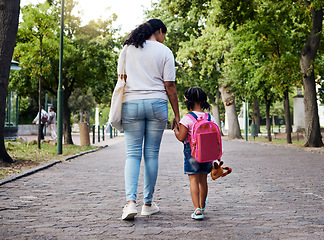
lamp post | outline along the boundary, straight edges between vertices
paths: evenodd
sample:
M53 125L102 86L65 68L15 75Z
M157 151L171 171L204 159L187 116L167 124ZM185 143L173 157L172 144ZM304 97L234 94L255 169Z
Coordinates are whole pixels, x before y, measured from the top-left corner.
M244 126L245 140L248 141L249 125L249 108L248 103L246 100L244 103Z
M62 66L63 60L63 39L64 19L64 0L62 0L61 3L61 19L60 40L60 47L59 68L59 80L58 89L57 104L58 108L57 109L57 154L62 154L62 142L63 122L63 117L62 115L63 111L62 106L63 108L63 101L62 96L63 98L62 81L62 70L63 64Z

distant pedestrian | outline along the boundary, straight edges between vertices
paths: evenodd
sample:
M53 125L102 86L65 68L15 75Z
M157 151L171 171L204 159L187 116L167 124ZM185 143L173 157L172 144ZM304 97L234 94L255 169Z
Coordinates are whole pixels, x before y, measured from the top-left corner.
M180 121L179 128L174 128L175 134L178 140L184 143L184 173L188 174L190 183L190 191L193 204L195 209L191 216L194 220L201 220L204 218L203 214L206 208L207 202L208 189L207 176L211 171L212 167L212 162L200 163L194 158L191 155L191 149L189 139L192 134L194 122L189 116L185 115ZM202 89L195 87L188 89L185 93L185 102L187 109L197 115L198 118L206 116L205 115L204 109L208 109L211 107L207 102L207 95ZM210 120L216 124L214 117L210 115Z
M122 113L122 122L126 145L125 182L126 199L127 203L123 209L122 219L125 220L133 219L137 213L136 205L137 195L137 189L142 156L144 157L144 189L143 193L144 197L141 215L151 215L159 212L159 208L153 201L153 195L158 174L158 159L161 140L168 118L168 106L167 99L169 98L171 105L175 115L175 125L180 121L177 94L175 83L175 63L173 53L169 48L162 44L165 38L167 28L161 20L157 19L152 19L147 22L140 25L132 31L124 43L124 47L119 57L118 66L118 74L126 80L126 84L123 102ZM125 72L121 70L123 65L125 66Z
M43 140L44 140L44 134L43 130L46 123L48 119L48 113L45 111L43 105L41 108L41 117L39 120L39 113L37 113L37 115L33 121L31 122L37 124L41 123L39 124L41 124L41 130L40 139Z
M49 140L56 140L57 136L56 131L56 114L54 110L54 107L50 107L49 115L47 125L48 123L48 128L50 132L51 136L51 139Z

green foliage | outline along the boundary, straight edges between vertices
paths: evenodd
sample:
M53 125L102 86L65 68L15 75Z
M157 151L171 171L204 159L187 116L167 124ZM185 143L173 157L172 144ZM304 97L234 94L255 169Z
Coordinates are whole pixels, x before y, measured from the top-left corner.
M215 18L212 20L218 25L222 25L226 27L226 28L233 27L235 30L237 26L238 26L245 23L247 21L254 18L256 14L255 6L257 3L253 0L237 0L229 1L223 0L219 0L217 1L213 1L215 4L215 15L214 13Z
M99 116L99 124L102 125L106 124L108 121L109 114L110 108L111 107L108 107L100 106L100 109L102 109Z
M11 80L9 84L9 88L19 92L20 96L25 96L32 95L37 96L38 87L38 78L41 76L47 79L51 74L52 67L51 69L50 55L54 54L57 50L58 43L55 42L55 33L57 30L55 23L57 21L56 12L48 3L35 5L28 5L22 8L23 20L20 24L17 36L17 45L15 49L14 56L15 60L17 60L22 68L20 71L16 71L11 77Z
M104 20L92 21L85 26L81 26L81 22L80 17L72 15L73 10L77 3L75 0L67 0L65 6L65 14L63 64L63 84L64 96L69 97L75 88L79 88L84 89L91 88L96 101L109 103L111 94L113 90L117 77L116 72L119 42L113 36L116 30L111 27L112 22L116 19L116 15L112 15L110 19ZM52 96L57 96L59 65L59 33L60 17L59 19L60 5L54 0L52 6L47 3L34 5L28 5L22 8L22 21L18 31L17 44L14 55L14 59L18 60L22 69L12 74L9 88L19 92L20 96L37 96L38 82L38 76L42 76L42 89ZM42 56L40 56L40 44L42 44Z
M38 111L38 106L37 102L35 98L25 97L20 97L19 100L19 115L18 120L19 118L19 124L31 124L32 121L35 117Z
M72 112L73 111L79 111L77 110L84 111L89 111L96 106L95 98L94 97L91 91L91 89L87 89L87 91L83 91L79 88L75 89L71 96L69 100L69 106Z
M155 11L162 11L163 17L169 20L168 24L172 26L177 25L185 37L177 38L181 33L172 30L168 35L176 47L176 51L178 71L178 85L187 86L197 85L203 88L209 95L214 96L220 84L230 88L240 100L256 98L264 102L268 101L273 102L277 99L282 97L285 91L301 84L301 78L299 66L299 58L302 44L309 29L310 17L303 11L308 11L304 4L299 5L284 1L254 1L250 0L240 1L218 1L214 0L208 1L161 1ZM194 24L192 28L185 28L187 22ZM196 10L200 7L201 11Z
M277 1L273 1L265 2L257 6L257 14L254 20L250 20L240 26L235 30L233 29L231 35L231 48L227 53L226 51L223 72L223 83L228 86L231 86L237 95L242 99L246 98L250 100L256 98L260 101L268 101L272 102L281 97L286 90L294 86L301 84L301 79L299 67L300 46L301 42L295 39L294 29L290 16L289 7L285 2Z
M46 0L46 1L49 5L53 5L54 4L54 0Z
M310 32L312 21L311 11L321 9L324 4L323 0L302 1L258 0L236 0L232 1L218 0L194 0L190 1L180 0L161 0L152 4L154 9L146 14L147 18L160 18L168 28L165 44L172 50L176 58L177 76L177 86L180 102L182 102L184 92L188 87L197 86L204 88L212 104L220 84L235 92L236 101L257 99L262 103L272 104L283 98L285 92L290 92L297 86L301 86L299 59L305 40ZM83 27L79 17L72 14L77 2L72 0L66 0L65 19L63 87L67 97L77 88L83 89L85 94L90 87L96 102L100 104L109 104L111 95L117 79L116 72L118 53L123 39L114 39L115 30L110 26L116 18L115 14L104 20L93 20ZM37 96L38 76L43 76L43 89L52 96L56 95L58 80L59 27L60 7L59 1L50 1L51 3L25 6L22 10L23 21L20 25L14 57L22 65L22 70L11 73L10 90L17 90L21 96ZM318 76L324 76L324 45L322 44L318 52L318 56L312 66ZM41 56L39 51L41 42L43 51ZM324 94L320 92L322 101ZM319 84L323 84L319 78Z
M318 56L315 61L315 72L316 76L318 76L316 83L317 83L319 87L318 90L318 98L322 105L323 103L324 105L324 44L321 44L319 50ZM323 35L322 39L324 37L324 33Z
M190 39L197 37L201 35L201 31L204 26L204 21L207 17L208 12L206 11L208 6L206 1L178 1L163 0L153 4L154 9L147 13L147 18L159 18L165 23L168 28L166 38L164 43L171 49L175 56L176 60L177 75L176 77L178 94L182 102L184 93L188 88L194 85L198 85L200 76L199 75L199 69L191 68L186 68L182 62L177 59L177 56L182 43L190 41Z
M302 76L299 62L302 50L312 28L312 12L323 10L324 0L301 1L303 0L293 1L269 0L262 1L256 0L236 0L232 1L216 0L201 1L197 0L190 1L176 0L162 0L155 4L155 9L148 13L149 17L161 18L169 28L167 39L167 44L176 55L177 77L177 85L180 103L183 99L183 92L189 87L198 86L204 89L212 103L220 86L224 86L229 92L234 92L236 101L248 100L251 104L253 100L259 100L261 109L265 105L269 108L273 106L270 114L283 117L281 102L288 97L296 88L302 86ZM323 43L318 52L318 57L311 64L310 69L315 69L316 76L323 76ZM319 93L322 100L324 94L321 87ZM322 85L321 78L318 78L318 83Z
M321 103L322 104L324 104L324 82L323 79L320 83L320 86L318 90L319 100Z

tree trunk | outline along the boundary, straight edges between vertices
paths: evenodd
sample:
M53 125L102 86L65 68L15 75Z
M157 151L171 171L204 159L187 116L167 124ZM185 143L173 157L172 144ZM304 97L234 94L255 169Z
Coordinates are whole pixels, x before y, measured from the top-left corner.
M304 85L304 95L305 117L305 141L304 146L307 147L319 147L323 146L322 137L320 131L320 130L317 101L316 96L315 83L315 79L314 72L308 77L307 78L303 77ZM309 79L313 77L313 80Z
M258 129L257 129L259 134L260 132L260 112L259 101L256 99L254 99L253 102L253 118L252 120L253 124L256 124Z
M228 119L228 138L231 139L242 139L241 133L239 125L238 118L235 105L235 98L233 93L229 91L225 88L221 86L219 87L222 97L222 101L225 107Z
M304 147L319 147L323 146L322 135L321 137L320 128L317 101L315 83L315 78L314 67L313 63L316 56L317 52L320 42L322 33L323 11L322 7L316 10L313 6L311 10L312 16L312 23L313 21L312 29L308 38L305 43L304 47L301 54L300 61L301 70L303 77L304 95L305 117L305 140ZM305 0L306 4L309 2Z
M84 114L83 110L79 110L80 116L80 123L83 123L84 121Z
M287 143L290 144L292 143L291 132L292 132L291 117L290 109L289 98L289 93L288 88L287 88L284 94L284 107L285 117L286 135L287 135L286 138Z
M269 142L272 141L271 132L271 126L270 111L270 107L271 105L269 101L267 101L266 104L266 122L267 134L267 138Z
M64 90L63 93L63 128L64 144L74 144L72 139L71 130L71 121L70 123L71 112L68 105L68 101L71 94L66 91L68 90Z
M85 115L86 123L90 123L89 115L89 111L85 111Z
M223 135L221 127L221 122L219 108L218 103L220 99L220 92L218 91L215 97L211 96L210 97L212 100L213 101L211 105L212 107L212 114L214 117L219 128L221 132L221 135Z
M11 62L15 44L18 27L19 16L20 8L20 0L0 0L0 159L5 162L12 163L13 161L11 157L7 153L4 143L4 133L5 117L6 99L8 92L8 85Z

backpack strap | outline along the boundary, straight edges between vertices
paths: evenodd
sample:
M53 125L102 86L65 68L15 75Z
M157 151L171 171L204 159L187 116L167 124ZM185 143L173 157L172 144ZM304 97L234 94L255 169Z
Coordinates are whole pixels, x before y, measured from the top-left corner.
M195 123L197 121L198 117L194 112L190 112L189 114L188 112L188 117L190 117Z
M197 121L198 117L194 112L190 112L189 114L188 112L188 117L190 117L195 123ZM205 113L205 117L204 118L209 121L211 121L211 115L209 113Z
M207 120L210 121L211 121L211 116L208 112L208 115Z

